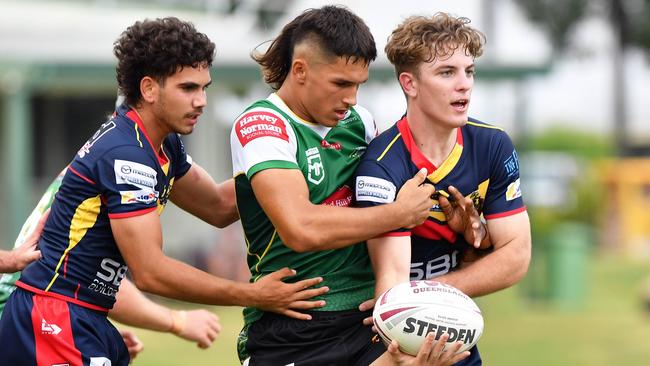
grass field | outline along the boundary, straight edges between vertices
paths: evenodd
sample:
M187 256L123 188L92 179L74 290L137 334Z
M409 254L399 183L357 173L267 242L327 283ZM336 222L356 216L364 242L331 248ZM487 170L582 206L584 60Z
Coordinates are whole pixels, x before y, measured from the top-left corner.
M609 366L613 365L646 366L650 357L650 313L644 311L640 297L642 281L650 272L650 264L646 263L616 260L609 257L600 257L591 261L587 268L585 295L581 305L576 307L556 306L540 300L533 301L523 298L523 287L517 287L477 300L485 316L485 332L479 343L485 366L525 366ZM224 328L219 340L208 351L200 350L194 345L166 334L137 330L138 335L145 343L145 351L134 361L134 365L145 366L207 365L216 366L238 366L235 349L235 340L242 323L240 308L217 308L213 309L220 317Z

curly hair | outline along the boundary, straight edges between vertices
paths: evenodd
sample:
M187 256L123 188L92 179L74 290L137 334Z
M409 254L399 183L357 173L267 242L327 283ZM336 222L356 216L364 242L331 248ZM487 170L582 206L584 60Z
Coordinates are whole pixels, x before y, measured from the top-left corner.
M174 17L169 17L160 19L139 21L126 29L115 42L113 51L118 60L116 69L119 91L129 104L136 105L141 100L140 83L143 77L148 76L162 83L181 68L202 66L211 67L213 59L215 46L204 33L197 32L193 24Z
M277 37L272 42L267 51L263 55L253 51L250 56L262 67L265 82L275 90L279 89L290 71L295 46L304 41L316 43L326 56L333 55L340 57L347 57L355 62L362 61L368 64L376 58L377 53L374 38L367 25L359 17L343 6L328 5L317 9L308 9L285 26Z
M431 17L417 16L409 17L398 26L389 37L385 50L388 59L394 66L398 76L403 72L417 72L417 68L420 63L429 62L452 55L457 49L462 48L466 53L477 59L482 53L485 40L484 34L469 26L470 20L464 17L454 17L446 13L438 12Z

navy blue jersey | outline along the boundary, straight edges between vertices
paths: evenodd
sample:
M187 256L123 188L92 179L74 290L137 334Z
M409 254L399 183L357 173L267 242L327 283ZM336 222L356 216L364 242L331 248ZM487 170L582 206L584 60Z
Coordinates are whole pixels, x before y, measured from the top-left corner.
M178 134L170 134L163 141L162 150L153 147L137 113L124 104L118 108L115 114L84 144L68 167L52 205L50 215L39 243L42 258L25 268L17 285L30 291L49 295L95 309L103 310L112 308L120 282L127 272L127 267L114 240L109 219L130 217L145 214L155 210L161 213L168 199L175 178L179 178L189 170L191 164Z
M414 142L406 116L371 142L356 171L355 192L355 205L364 207L393 202L399 190L406 181L414 176L421 168L426 167L429 174L426 180L436 186L436 194L448 195L447 190L450 185L456 187L463 195L472 199L476 208L487 220L510 215L524 211L525 207L521 195L517 154L510 139L502 129L471 119L463 127L458 128L456 143L450 155L440 166L436 167L425 157ZM428 218L423 224L412 229L401 229L384 235L410 235L412 244L411 265L411 280L429 279L446 273L456 267L463 252L469 245L462 236L455 233L446 225L446 218L436 199Z

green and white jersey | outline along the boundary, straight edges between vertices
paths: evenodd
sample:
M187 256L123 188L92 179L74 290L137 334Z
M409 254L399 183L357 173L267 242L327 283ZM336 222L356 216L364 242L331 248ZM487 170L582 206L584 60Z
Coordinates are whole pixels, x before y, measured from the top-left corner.
M341 249L316 252L297 253L285 246L271 222L256 200L250 182L254 174L267 169L299 169L307 182L311 203L344 206L348 206L352 199L351 183L353 174L368 143L376 134L375 124L368 111L358 106L353 107L338 125L330 128L303 120L290 110L277 94L271 94L268 98L254 103L237 118L231 133L231 146L238 208L247 244L247 259L252 275L251 282L257 281L261 277L284 267L295 269L298 275L288 281L294 281L321 276L324 280L319 286L329 286L330 291L318 299L326 300L326 306L317 310L336 311L356 309L361 302L373 297L374 287L374 278L365 243L361 243ZM261 311L249 308L244 311L246 324L253 322L261 316Z
M42 216L51 205L58 190L61 184L66 168L57 176L47 189L32 212L23 225L14 244L14 248L22 245L26 238L34 229ZM15 289L15 283L20 276L20 272L8 274L0 274L0 316L2 313L6 302L11 294Z

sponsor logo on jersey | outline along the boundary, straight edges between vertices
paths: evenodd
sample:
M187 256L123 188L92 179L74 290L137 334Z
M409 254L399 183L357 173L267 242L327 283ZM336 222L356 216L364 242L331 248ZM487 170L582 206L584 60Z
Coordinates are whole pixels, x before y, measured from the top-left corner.
M307 158L308 168L308 181L315 185L317 185L321 183L325 177L325 172L324 168L318 147L313 147L306 150L305 154Z
M143 190L125 191L120 191L121 199L121 204L129 204L140 203L149 204L154 201L158 199L158 192L147 189L141 189Z
M112 361L109 359L105 357L90 357L90 361L89 366L112 366Z
M157 183L157 174L155 170L148 166L140 163L124 160L116 159L114 163L114 170L117 184L129 184L145 190L153 191Z
M96 272L96 278L94 278L92 283L87 287L97 293L114 298L116 295L120 284L123 278L125 277L128 270L128 266L110 258L103 258L103 259L100 265L100 269Z
M326 140L322 140L321 143L321 147L325 148L326 149L333 149L339 151L340 151L342 147L340 143L336 142L332 143L327 142Z
M44 319L42 319L41 330L42 334L48 334L55 335L59 334L62 330L59 326L53 323L49 323Z
M259 111L246 113L235 122L235 130L240 143L244 146L248 143L260 137L273 137L288 141L289 139L284 122L277 116L269 112Z
M324 205L329 205L341 207L348 207L352 200L352 190L349 186L345 185L340 188L320 203Z
M395 185L391 182L387 180L375 177L367 176L358 176L356 179L356 190L355 197L357 201L365 201L381 203L389 203L395 201L396 190L397 192Z
M91 138L82 146L78 152L79 157L84 158L86 154L90 153L90 149L95 143L97 141L109 131L116 127L116 125L113 119L111 119L100 126L99 130L95 132Z
M519 166L517 153L514 149L512 153L504 162L504 166L508 177L512 177L513 176L519 172Z
M357 159L361 157L366 150L368 148L365 146L361 146L353 149L352 153L350 153L349 158L352 159Z
M506 201L511 201L522 196L522 194L520 186L520 178L518 178L518 179L508 185L506 192Z

